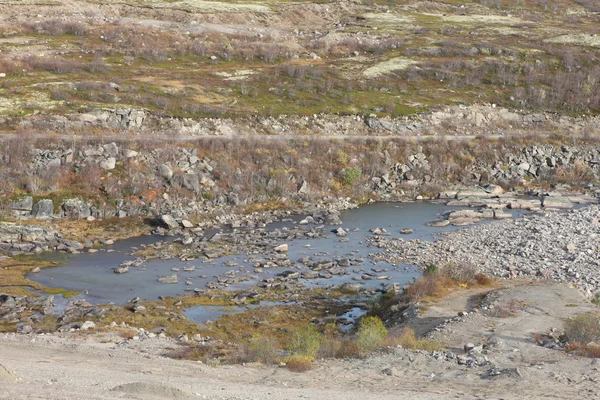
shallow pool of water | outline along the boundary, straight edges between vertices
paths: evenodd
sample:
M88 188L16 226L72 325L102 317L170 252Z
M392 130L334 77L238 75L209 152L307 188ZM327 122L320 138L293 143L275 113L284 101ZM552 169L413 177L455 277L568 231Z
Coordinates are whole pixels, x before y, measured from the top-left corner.
M241 306L194 306L189 308L184 311L183 315L193 322L203 324L211 321L215 321L224 315L229 315L245 311L251 309L255 309L261 307L267 307L281 305L290 303L274 302L261 302L258 304L252 304Z
M247 278L258 275L259 280L273 276L291 268L266 268L260 273L256 274L248 255L227 256L205 262L201 260L183 262L177 259L147 261L140 267L130 267L128 274L114 274L113 269L125 261L135 259L129 254L141 245L165 240L164 236L143 236L118 242L95 253L85 253L61 256L62 266L44 269L38 273L30 274L28 278L50 287L57 287L82 292L77 298L84 298L90 302L98 304L106 303L125 304L127 300L137 296L151 301L160 296L176 296L191 292L195 288L205 289L206 283L224 275L228 271L236 271L236 276ZM352 282L353 277L369 274L375 274L372 280L359 281L368 288L379 288L384 283L407 284L420 274L418 268L408 265L395 266L384 262L374 263L367 255L380 250L366 244L365 239L371 235L370 230L376 228L385 228L392 237L401 237L405 239L433 240L437 233L459 229L451 226L441 228L429 227L425 223L437 219L446 211L460 208L425 202L412 203L377 203L342 212L343 228L349 232L346 238L340 238L331 232L327 238L293 240L289 242L289 257L293 262L305 256L330 260L344 257L365 260L359 265L347 267L347 275L335 276L330 279L319 279L301 280L308 287L320 287ZM175 284L163 284L156 281L159 276L178 274L179 282ZM229 289L242 289L252 287L258 281L251 279L230 286ZM300 218L293 222L279 222L269 225L269 229L292 227ZM412 234L401 234L400 230L407 228L414 230ZM309 271L299 263L295 271ZM184 271L185 267L195 266L195 271ZM239 264L234 267L227 266L228 261ZM383 275L390 278L385 280L377 280ZM328 232L338 226L328 226ZM60 256L49 255L50 260ZM178 268L177 273L171 268Z

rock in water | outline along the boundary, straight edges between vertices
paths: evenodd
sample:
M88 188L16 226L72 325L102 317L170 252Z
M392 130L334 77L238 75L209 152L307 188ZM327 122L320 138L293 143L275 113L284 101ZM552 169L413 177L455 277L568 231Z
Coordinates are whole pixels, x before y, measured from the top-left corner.
M289 247L288 244L282 244L277 246L273 249L277 252L281 253L288 252Z
M344 237L348 234L347 233L344 229L340 227L335 230L334 229L335 234L339 237Z
M439 220L437 221L432 221L427 224L428 226L435 227L445 227L449 225L451 221L447 220Z
M166 284L175 284L179 282L177 274L173 274L173 275L166 276L158 278L158 282Z
M120 266L114 269L114 273L119 274L123 274L128 273L129 269L129 267L127 266Z

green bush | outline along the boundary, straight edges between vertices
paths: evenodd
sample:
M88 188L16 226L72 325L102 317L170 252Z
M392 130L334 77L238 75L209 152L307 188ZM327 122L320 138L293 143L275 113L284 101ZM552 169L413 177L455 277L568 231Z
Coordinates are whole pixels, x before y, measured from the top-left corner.
M308 327L295 330L294 335L292 336L288 350L294 355L305 356L314 359L323 341L322 335L317 331L316 327L309 325Z
M342 175L342 183L349 186L353 185L359 181L362 175L362 171L361 168L357 167L348 167L343 170Z
M432 263L428 264L427 264L424 269L424 275L433 275L438 273L439 272L439 268L436 264Z
M247 360L260 362L264 364L273 364L277 360L278 356L277 345L276 341L267 336L258 335L254 335L250 340L248 344L247 355Z
M370 352L381 346L388 333L380 318L370 316L363 318L360 322L357 337L357 341L362 352Z

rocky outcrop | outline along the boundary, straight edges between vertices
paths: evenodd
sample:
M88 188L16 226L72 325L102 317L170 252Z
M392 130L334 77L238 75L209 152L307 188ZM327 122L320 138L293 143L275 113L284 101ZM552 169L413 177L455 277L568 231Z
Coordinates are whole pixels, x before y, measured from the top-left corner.
M79 130L91 127L110 129L192 136L236 136L257 135L294 135L308 131L317 135L375 135L386 134L403 135L408 134L457 135L473 135L500 134L544 126L577 133L598 125L598 117L573 117L561 116L550 113L527 113L520 111L515 111L489 104L450 106L427 113L416 114L400 118L380 117L374 114L365 117L360 115L344 116L324 114L317 114L310 116L291 116L231 118L180 118L157 115L147 110L122 107L97 109L90 112L70 114L65 117L39 114L23 117L17 124L23 127L32 127L42 130Z
M73 252L83 249L83 246L77 242L64 239L61 234L50 228L31 225L19 225L14 223L4 222L0 222L0 251L9 254L38 253L49 250L59 250Z

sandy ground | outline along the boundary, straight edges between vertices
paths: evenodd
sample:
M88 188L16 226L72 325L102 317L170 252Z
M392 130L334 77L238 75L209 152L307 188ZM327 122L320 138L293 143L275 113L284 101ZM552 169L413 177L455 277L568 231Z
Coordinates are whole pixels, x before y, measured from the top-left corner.
M464 317L446 324L431 335L456 354L463 354L462 347L467 342L480 343L487 338L499 344L482 356L490 360L488 365L471 367L457 364L456 360L437 359L428 353L389 348L366 359L320 361L312 371L294 374L283 367L258 365L212 366L196 362L174 360L161 356L167 349L179 346L174 340L152 339L120 345L96 336L17 335L4 333L0 338L0 399L240 399L477 399L600 399L600 361L567 355L562 352L538 346L532 338L534 334L561 327L563 317L597 309L582 296L577 289L561 284L542 284L537 285L518 285L492 292L488 297L499 304L508 299L516 299L520 306L516 315L509 318L498 318L486 315L486 311L470 312ZM473 310L482 291L467 291L449 296L439 303L429 307L420 318L421 323L433 325L456 316L457 312ZM495 375L489 374L492 369L503 372Z

